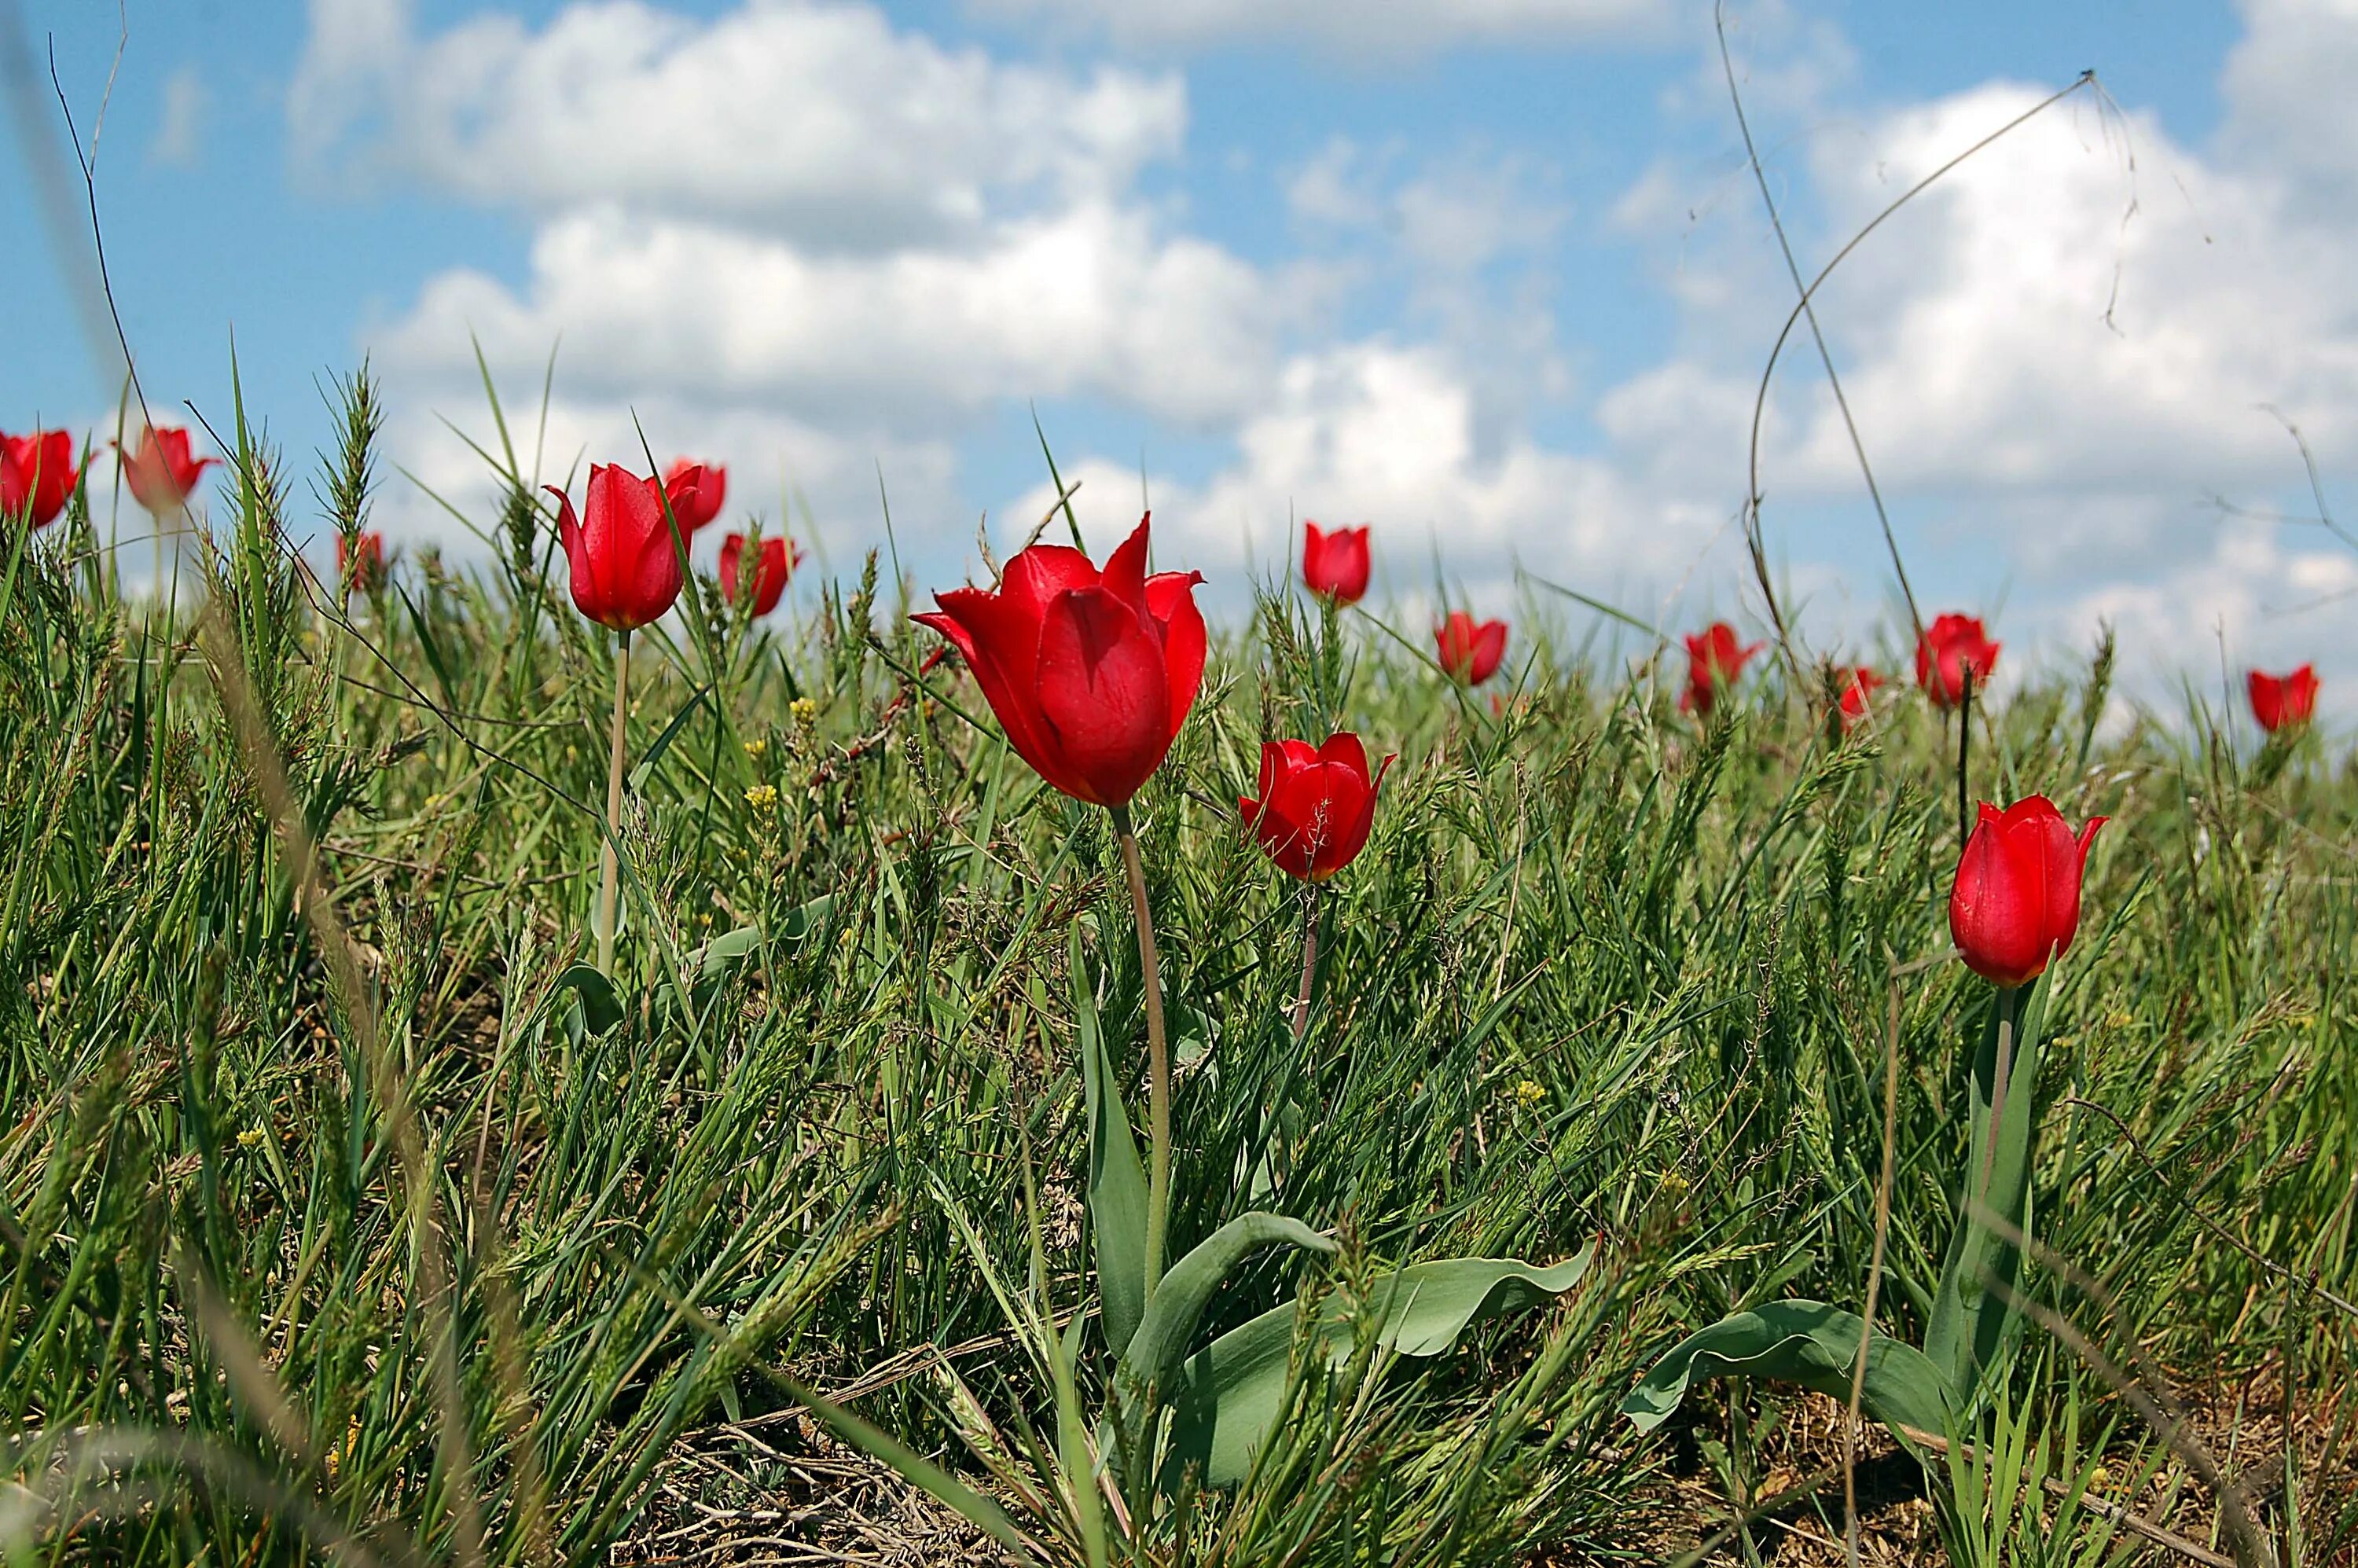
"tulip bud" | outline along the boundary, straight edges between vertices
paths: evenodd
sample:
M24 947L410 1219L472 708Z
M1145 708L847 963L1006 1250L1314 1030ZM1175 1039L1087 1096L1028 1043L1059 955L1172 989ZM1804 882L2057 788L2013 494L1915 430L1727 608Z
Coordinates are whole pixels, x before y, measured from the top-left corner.
M1370 831L1380 780L1393 758L1388 754L1370 775L1364 746L1357 734L1342 731L1314 750L1306 741L1292 740L1263 744L1258 798L1239 797L1241 817L1277 867L1296 879L1321 882L1344 868L1364 849Z
M1951 613L1939 616L1920 635L1916 655L1916 679L1938 708L1951 708L1962 701L1968 670L1974 691L1982 691L1995 668L2001 644L1989 640L1981 619Z
M2051 801L2032 795L2001 811L1987 802L1980 804L1979 819L1961 856L1950 903L1951 933L1968 968L2002 987L2020 987L2042 973L2052 957L2069 949L2080 919L2082 875L2088 849L2106 817L2092 817L2075 838Z
M719 579L724 594L734 603L750 599L752 613L757 616L767 614L778 605L792 571L804 558L804 552L794 548L790 558L788 542L782 537L763 539L750 562L744 554L749 536L733 532L725 538L719 558Z
M580 612L592 621L624 633L655 621L670 609L683 587L680 549L665 510L666 490L656 481L613 466L592 465L581 516L578 517L568 495L553 486L544 487L560 502L559 535L568 557L571 594ZM696 482L690 476L673 481L672 508L676 515L679 500Z
M141 438L136 452L126 457L124 478L140 505L154 516L162 517L181 510L195 489L204 469L219 460L192 457L189 434L183 429L150 426Z
M1736 684L1744 665L1763 644L1740 645L1735 630L1725 622L1715 622L1701 634L1688 634L1684 639L1690 660L1689 680L1680 700L1680 709L1705 717L1712 712L1720 691Z
M664 474L664 487L672 497L675 514L684 535L692 535L716 519L723 508L726 493L726 467L698 463L681 457Z
M1331 599L1339 604L1354 604L1364 596L1369 582L1370 564L1368 527L1344 528L1326 534L1313 521L1305 524L1302 570L1304 585L1313 595Z
M1193 596L1200 573L1145 574L1151 516L1111 555L1101 573L1078 548L1033 544L1008 563L996 590L964 588L936 594L938 611L913 617L947 638L964 658L1017 753L1054 787L1079 800L1111 807L1124 806L1161 763L1200 690L1207 648L1206 628Z
M1506 622L1493 620L1476 624L1466 611L1454 610L1435 633L1439 662L1444 672L1453 679L1466 685L1480 685L1496 672L1503 658L1508 633Z
M73 437L66 430L52 430L18 438L0 435L0 524L27 517L34 528L45 527L60 514L79 481Z
M2266 732L2274 734L2286 728L2304 726L2312 720L2320 682L2312 665L2306 664L2287 676L2273 677L2255 669L2248 673L2247 683L2249 699L2256 720Z

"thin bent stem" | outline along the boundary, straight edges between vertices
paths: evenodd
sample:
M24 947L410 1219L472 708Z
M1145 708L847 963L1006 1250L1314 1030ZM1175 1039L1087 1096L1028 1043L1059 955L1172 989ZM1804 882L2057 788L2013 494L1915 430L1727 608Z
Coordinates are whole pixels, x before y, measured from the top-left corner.
M1314 882L1305 885L1303 899L1303 955L1300 981L1292 1018L1292 1033L1296 1045L1300 1044L1306 1032L1312 1000L1318 946L1319 891Z
M1120 847L1135 916L1149 1033L1151 1140L1146 1254L1146 1291L1150 1298L1160 1283L1166 1244L1170 1200L1171 1160L1171 1087L1165 1023L1157 950L1152 925L1142 860L1127 805L1110 807Z
M621 635L616 668L606 810L606 832L601 848L600 896L594 927L599 949L599 972L612 979L619 872L617 848L620 834L624 766L630 635L626 630Z

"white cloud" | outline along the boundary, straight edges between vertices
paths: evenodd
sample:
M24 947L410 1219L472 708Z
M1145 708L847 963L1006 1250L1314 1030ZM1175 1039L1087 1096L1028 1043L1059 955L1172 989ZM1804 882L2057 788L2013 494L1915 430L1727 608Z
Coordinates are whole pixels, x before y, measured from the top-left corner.
M593 203L728 221L830 248L881 247L970 233L1011 211L1092 199L1126 188L1144 163L1174 154L1185 132L1185 91L1177 77L1102 68L1087 73L1011 64L895 28L871 5L752 0L706 23L633 0L594 0L564 7L537 32L508 16L483 16L427 38L415 38L393 0L314 0L314 30L289 102L295 138L312 162L334 170L395 172L480 202L554 213Z
M2320 430L2347 431L2358 418L2358 308L2342 287L2347 248L2288 220L2285 192L2263 172L2209 163L2176 145L2149 116L2132 115L2125 128L2093 114L2050 111L1931 189L1855 256L1822 300L1850 368L1844 383L1880 475L1894 484L2180 491L2281 471L2287 446L2255 406L2277 403ZM1874 162L1844 155L1820 160L1820 185L1840 227L1863 221L1916 178L2044 95L1997 84L1895 114L1877 128ZM1854 466L1836 422L1822 416L1804 442L1803 466L1836 482Z
M2349 89L2358 71L2358 5L2350 0L2240 0L2247 33L2229 56L2221 84L2228 116L2222 141L2230 153L2251 166L2270 168L2299 186L2323 209L2346 213L2358 194L2358 99Z
M1790 296L1748 181L1718 130L1704 165L1657 167L1609 214L1614 232L1673 264L1644 268L1676 310L1659 360L1574 403L1550 297L1531 285L1561 246L1570 210L1536 153L1333 142L1284 187L1303 260L1250 261L1187 230L1182 205L1145 195L1143 171L1184 157L1187 96L1177 76L1022 64L897 29L872 5L755 0L700 22L626 0L571 5L536 31L496 18L420 38L395 0L314 0L314 31L289 116L333 168L389 170L464 200L514 205L535 226L523 277L447 271L376 334L383 362L416 406L475 407L472 330L504 386L530 385L562 335L551 453L632 454L634 410L658 449L717 456L768 491L785 468L835 526L838 565L875 538L874 466L882 461L911 554L964 553L975 507L954 456L959 439L1024 397L1068 397L1226 443L1184 481L1152 475L1161 555L1228 581L1274 569L1288 516L1374 524L1390 590L1423 590L1436 538L1451 579L1492 610L1510 602L1509 560L1660 615L1666 592L1731 611L1749 578L1733 533L1759 360ZM2222 621L2237 658L2325 665L2329 692L2358 689L2358 668L2320 633L2343 611L2289 612L2358 582L2358 554L2219 517L2206 492L2272 505L2299 469L2266 401L2299 418L2330 464L2358 451L2358 309L2342 283L2358 225L2350 199L2320 200L2332 163L2279 166L2268 150L2300 129L2268 103L2335 54L2317 36L2323 0L2252 0L2253 34L2227 72L2230 125L2210 147L2181 146L2151 116L2061 107L1983 153L1883 227L1820 297L1823 317L1927 610L2007 600L2002 636L2024 655L2082 648L2099 614L2120 623L2127 668L2150 684L2212 657L2188 632ZM2036 100L2006 82L1842 119L1833 134L1779 141L1779 124L1803 113L1816 125L1850 70L1839 41L1772 11L1748 88L1807 268L1913 180ZM1805 637L1856 644L1885 589L1853 459L1804 337L1789 346L1763 444L1769 546L1806 593ZM1334 43L1358 18L1368 42L1587 35L1621 11L1616 4L1357 8L1183 0L1153 12L1078 0L993 0L1011 14L1093 22L1137 42L1289 32ZM1135 519L1137 465L1064 449L1095 543ZM395 434L405 461L461 485L476 461L421 416ZM1341 281L1383 313L1350 338L1326 325ZM1002 544L1037 520L1044 490L994 514ZM1722 114L1695 79L1669 112ZM1585 415L1581 450L1542 433Z
M1612 460L1552 451L1521 433L1507 433L1487 452L1477 434L1477 401L1465 376L1437 351L1369 342L1295 357L1282 370L1272 406L1241 425L1237 460L1201 485L1152 484L1159 556L1239 578L1257 571L1284 575L1288 517L1374 525L1382 578L1394 592L1412 593L1428 585L1436 541L1448 576L1494 610L1511 602L1514 562L1545 576L1590 583L1673 580L1724 535L1725 510L1709 494L1676 485L1639 486ZM1133 519L1138 475L1109 462L1078 464L1092 541ZM1003 509L1009 526L1027 528L1054 497L1044 485Z
M1057 23L1111 37L1121 43L1153 47L1198 46L1241 39L1300 41L1347 56L1395 55L1455 45L1531 41L1576 44L1659 38L1674 32L1695 7L1653 0L968 0L970 9L990 16Z
M164 167L192 168L199 160L203 125L211 100L201 76L193 65L183 64L168 76L164 85L158 126L149 150L149 160Z
M2273 506L2300 477L2297 453L2265 403L2298 418L2329 465L2358 452L2358 308L2342 281L2358 226L2346 201L2327 224L2248 143L2201 153L2176 142L2151 114L2112 115L2086 99L2057 107L1985 150L1896 215L1847 260L1817 298L1847 396L1928 612L1949 604L1988 606L2007 590L2009 631L2020 645L2081 648L2101 613L2119 621L2132 669L2155 696L2189 660L2188 628L2223 621L2230 640L2341 657L2321 637L2331 611L2278 625L2277 611L2310 598L2299 580L2333 578L2344 551L2249 548L2251 527L2205 503L2213 492ZM1684 351L1606 392L1597 414L1631 480L1700 461L1724 481L1731 507L1744 495L1743 460L1762 354L1791 297L1754 198L1724 206L1725 169L1716 163L1682 179L1658 167L1622 203L1623 227L1678 240ZM1788 167L1775 172L1793 209L1817 216L1795 235L1806 273L1909 185L2046 95L2042 90L1996 83L1887 113L1812 143L1799 199ZM1770 548L1844 560L1861 582L1887 578L1853 450L1804 329L1786 345L1764 433L1762 482ZM1812 612L1803 628L1822 642L1845 632Z
M1095 393L1184 424L1229 419L1254 403L1275 362L1272 345L1302 295L1200 240L1164 237L1146 213L1090 202L1044 219L1011 222L971 249L907 249L879 257L815 254L781 240L600 206L553 219L535 236L530 280L519 292L476 272L442 274L381 341L395 363L461 379L471 365L471 330L495 364L536 364L563 333L568 385L618 398L662 388L716 403L752 403L827 416L839 425L904 427L977 411L1008 396Z
M959 516L948 455L959 435L1014 399L1074 395L1110 402L1177 427L1223 432L1262 404L1291 335L1314 322L1326 289L1317 266L1261 268L1184 231L1135 189L1142 164L1177 152L1187 112L1177 77L1013 64L897 29L872 5L754 0L702 22L627 0L594 0L563 8L538 31L496 16L419 37L405 5L314 0L314 32L288 112L297 137L326 168L394 172L463 199L518 206L535 223L527 273L512 281L461 266L429 278L411 305L372 329L372 348L403 395L441 411L478 406L473 341L503 386L532 385L559 340L556 422L602 459L632 450L633 407L667 449L778 453L830 503L871 519L878 462L914 517ZM485 483L465 446L424 419L395 436L396 449L453 482Z

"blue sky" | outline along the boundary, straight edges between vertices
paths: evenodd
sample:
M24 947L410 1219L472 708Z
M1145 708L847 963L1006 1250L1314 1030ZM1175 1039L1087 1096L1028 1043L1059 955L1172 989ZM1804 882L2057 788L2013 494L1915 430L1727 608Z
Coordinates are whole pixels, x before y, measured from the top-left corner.
M1174 0L1150 9L1108 0L470 5L452 0L127 0L128 35L99 146L100 197L116 297L151 399L225 418L233 331L248 401L296 456L326 439L318 384L370 352L396 398L391 457L466 505L481 476L441 419L485 429L467 335L477 332L512 405L536 402L540 366L561 332L547 466L631 457L633 412L658 447L729 461L738 499L775 517L788 482L809 500L825 558L841 567L877 538L876 469L891 486L903 556L932 581L967 569L979 514L1019 535L1044 497L1028 409L1036 404L1098 535L1120 528L1147 470L1162 546L1234 582L1273 567L1290 514L1376 524L1386 586L1428 596L1436 544L1455 592L1505 609L1517 563L1670 620L1760 613L1727 523L1742 500L1751 384L1790 300L1719 83L1707 8L1631 0ZM2261 402L2299 419L2336 483L2358 445L2358 330L2340 260L2358 232L2358 124L2337 121L2358 24L2324 0L2112 4L1730 6L1755 130L1807 268L1913 178L2092 65L2116 108L2085 92L1974 163L1868 243L1821 303L1925 608L2004 609L2010 648L2074 657L2108 619L2158 695L2177 669L2317 658L2335 712L2358 693L2358 556L2313 529L2223 517L2212 501L2305 511L2296 451ZM1888 637L1889 574L1811 359L1781 373L1763 449L1768 527L1815 647ZM101 423L114 394L81 336L54 247L12 248L16 308L0 426ZM87 137L121 31L113 7L82 0L16 0L34 53L50 48ZM412 485L394 478L382 514L396 543L463 542ZM0 164L0 202L34 208L22 147Z

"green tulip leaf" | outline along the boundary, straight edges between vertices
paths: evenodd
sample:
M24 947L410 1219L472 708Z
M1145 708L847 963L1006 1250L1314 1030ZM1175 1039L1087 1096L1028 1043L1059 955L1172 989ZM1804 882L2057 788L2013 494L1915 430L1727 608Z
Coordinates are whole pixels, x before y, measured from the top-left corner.
M762 933L758 925L745 925L714 937L690 955L698 964L701 979L713 979L758 949L762 939Z
M1972 1070L1968 1160L1955 1224L1926 1331L1925 1352L1944 1375L1955 1407L1967 1410L1985 1379L2009 1358L2022 1327L2017 1295L2022 1271L2021 1250L2014 1237L2028 1235L2031 1224L2031 1177L2038 1116L2032 1092L2038 1076L2046 987L2043 981L2028 989L1995 992ZM2004 1101L1997 1097L2002 1075Z
M1289 1243L1312 1251L1333 1252L1336 1244L1294 1218L1252 1211L1225 1224L1171 1267L1154 1292L1122 1358L1122 1369L1139 1384L1160 1381L1180 1360L1214 1292L1249 1253L1268 1244Z
M1716 1377L1747 1375L1790 1383L1848 1402L1865 1324L1857 1315L1823 1303L1784 1299L1736 1314L1691 1336L1671 1350L1626 1398L1620 1409L1641 1432L1654 1429L1673 1414L1693 1383ZM1949 1421L1942 1371L1931 1359L1903 1340L1878 1334L1868 1339L1863 1410L1889 1427L1942 1434Z
M826 894L811 900L787 912L781 922L778 934L784 940L799 943L825 927L833 912L835 901L833 894Z
M557 978L552 1000L561 1006L568 1002L579 1008L581 1025L588 1035L601 1034L622 1022L624 1011L609 979L592 966L579 962L569 965Z
M1248 1476L1255 1455L1284 1412L1290 1391L1291 1353L1299 1307L1287 1303L1226 1333L1183 1362L1172 1397L1173 1422L1164 1480L1168 1487L1187 1465L1197 1466L1206 1485L1234 1486ZM1586 1273L1595 1250L1593 1246L1551 1268L1538 1268L1514 1260L1461 1259L1418 1263L1376 1280L1363 1309L1377 1314L1379 1345L1403 1356L1432 1357L1451 1349L1476 1319L1519 1311L1573 1289ZM1351 1355L1357 1322L1344 1302L1332 1294L1323 1302L1310 1331L1314 1344L1333 1367Z
M1088 1174L1086 1199L1098 1271L1103 1328L1109 1346L1128 1346L1145 1314L1148 1184L1116 1076L1105 1054L1098 1011L1083 959L1079 930L1074 929L1068 942L1088 1133Z

